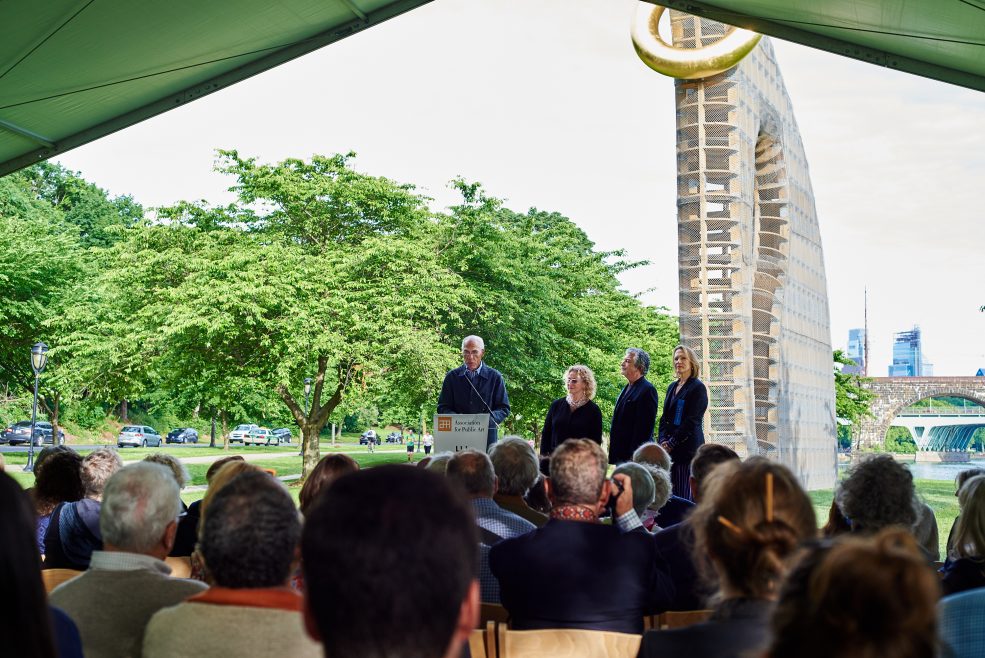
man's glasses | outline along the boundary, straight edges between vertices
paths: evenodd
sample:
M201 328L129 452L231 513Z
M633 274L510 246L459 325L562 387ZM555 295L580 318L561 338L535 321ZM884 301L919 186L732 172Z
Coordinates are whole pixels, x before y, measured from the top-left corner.
M482 350L462 350L463 357L464 356L479 356L482 352Z

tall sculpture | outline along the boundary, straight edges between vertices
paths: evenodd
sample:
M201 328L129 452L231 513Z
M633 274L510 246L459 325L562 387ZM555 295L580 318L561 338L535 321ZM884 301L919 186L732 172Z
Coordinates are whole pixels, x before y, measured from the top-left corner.
M709 408L704 421L706 440L731 446L742 455L764 455L790 466L808 489L832 487L836 476L835 407L826 282L820 236L805 153L788 96L770 42L756 34L676 11L670 11L672 46L661 39L656 28L665 8L640 2L631 35L638 54L649 67L676 79L680 325L681 339L702 357L702 378L709 387Z

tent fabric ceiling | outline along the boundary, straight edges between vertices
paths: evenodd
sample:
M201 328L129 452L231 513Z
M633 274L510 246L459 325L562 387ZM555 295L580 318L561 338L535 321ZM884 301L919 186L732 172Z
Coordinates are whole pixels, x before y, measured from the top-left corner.
M985 91L985 0L647 0L653 3L852 58L965 87Z
M386 20L431 0L170 0L162 3L145 0L7 0L0 2L0 175L40 161L201 97Z

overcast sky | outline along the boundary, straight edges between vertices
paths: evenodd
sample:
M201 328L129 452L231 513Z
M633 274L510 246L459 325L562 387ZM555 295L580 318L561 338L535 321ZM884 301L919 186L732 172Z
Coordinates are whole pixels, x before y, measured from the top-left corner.
M441 208L457 201L446 183L458 175L478 181L518 212L531 207L562 212L582 227L601 250L626 249L629 256L654 263L623 277L627 290L645 293L645 301L677 311L676 174L673 81L647 69L636 57L628 33L636 0L440 0L288 64L66 154L57 160L115 194L131 194L148 208L194 198L227 203L231 181L211 172L216 148L233 148L266 161L355 150L359 170L415 184ZM885 377L894 333L918 324L924 331L924 353L939 375L972 375L985 364L985 274L985 225L980 195L985 179L985 94L891 71L775 40L774 45L805 144L825 251L833 347L845 348L849 328L863 325L863 287L869 288L870 375Z

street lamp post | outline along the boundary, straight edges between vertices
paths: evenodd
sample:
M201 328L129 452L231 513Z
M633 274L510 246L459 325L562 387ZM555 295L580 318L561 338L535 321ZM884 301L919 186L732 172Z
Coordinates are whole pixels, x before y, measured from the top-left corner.
M305 398L304 413L306 421L309 411L309 396L313 380L309 377L304 379L304 390ZM302 434L300 438L301 450L300 455L303 456L305 449L305 439L302 427Z
M26 465L23 470L30 473L33 469L34 455L34 446L36 426L36 416L40 373L41 374L46 366L48 346L42 342L38 342L31 348L31 363L35 376L30 435L29 442L28 460Z

